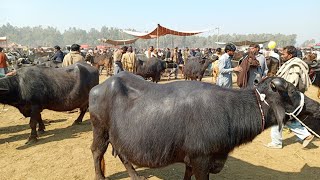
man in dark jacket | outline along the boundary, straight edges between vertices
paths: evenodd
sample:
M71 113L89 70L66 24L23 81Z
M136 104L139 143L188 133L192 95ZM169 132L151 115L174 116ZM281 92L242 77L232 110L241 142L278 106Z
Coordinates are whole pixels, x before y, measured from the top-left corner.
M64 58L64 56L63 52L62 52L60 47L56 45L55 47L54 45L54 49L55 53L53 57L51 59L54 61L52 62L58 63L62 63Z
M301 52L300 48L296 48L297 50L297 57L301 59L303 58L302 55L303 57L302 50Z

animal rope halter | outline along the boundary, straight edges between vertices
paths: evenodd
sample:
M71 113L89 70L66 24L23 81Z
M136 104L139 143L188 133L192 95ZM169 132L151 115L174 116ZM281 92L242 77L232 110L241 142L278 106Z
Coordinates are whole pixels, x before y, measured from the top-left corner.
M270 107L268 103L265 100L266 96L265 94L261 94L258 90L259 89L255 89L255 91L257 98L258 103L262 118L262 131L264 130L265 120L264 113L262 109L262 107L260 101L265 103L266 105ZM297 106L295 110L292 112L291 113L285 112L285 114L290 116L291 119L294 118L300 122L301 122L297 117L301 112L303 108L304 104L304 94L300 92L299 91L300 95L300 101L299 106Z
M269 105L265 100L266 96L265 94L261 94L258 90L259 89L255 89L255 93L257 97L257 100L261 115L262 119L262 126L261 133L264 129L265 123L265 118L264 113L262 109L262 107L260 101L264 102L268 107Z
M299 105L293 112L289 113L286 112L286 115L289 115L291 119L294 118L300 114L303 108L304 104L304 94L300 92L299 91L300 95L300 103Z

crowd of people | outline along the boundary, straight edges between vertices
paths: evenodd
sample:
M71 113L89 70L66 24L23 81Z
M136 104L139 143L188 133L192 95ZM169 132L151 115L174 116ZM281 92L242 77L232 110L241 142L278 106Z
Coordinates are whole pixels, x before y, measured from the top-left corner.
M235 72L238 76L237 82L240 88L253 88L257 79L262 79L267 77L268 69L264 54L283 61L281 66L275 75L281 77L294 85L303 93L307 90L311 83L308 73L308 66L302 59L302 54L300 50L293 46L287 46L282 49L281 56L278 54L280 53L277 49L271 50L266 53L261 53L260 45L256 44L250 45L248 51L245 53L238 66L232 68L232 58L237 50L235 45L231 44L227 44L223 50L220 48L215 49L207 48L201 51L199 48L193 49L186 48L182 50L177 47L171 51L169 47L163 50L156 49L151 45L146 51L142 50L143 53L148 59L153 57L162 59L166 61L175 63L183 66L190 57L195 57L208 58L213 55L220 57L214 64L212 68L217 72L217 76L216 85L227 88L233 88L232 83L232 73ZM114 67L114 74L124 71L134 72L137 57L136 56L137 50L132 48L132 46L123 46L113 51ZM84 61L84 57L81 51L81 47L77 44L73 44L65 55L59 46L54 46L54 54L50 59L56 63L62 63L62 67L68 66L77 62ZM297 121L293 120L288 122L286 125L303 143L303 147L306 147L314 137L310 132ZM282 142L282 134L277 127L271 127L271 142L266 145L266 147L280 149L283 147ZM0 46L0 77L8 75L12 75L12 72L8 72L7 57ZM98 51L95 49L86 52L91 55L105 53L105 51Z

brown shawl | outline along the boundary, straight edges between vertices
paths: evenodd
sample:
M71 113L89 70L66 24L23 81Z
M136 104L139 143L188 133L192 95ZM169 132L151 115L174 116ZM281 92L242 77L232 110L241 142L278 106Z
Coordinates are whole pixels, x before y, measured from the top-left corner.
M247 84L249 76L249 71L250 67L256 67L260 65L258 60L256 58L254 54L250 52L247 56L245 56L240 66L242 69L242 70L238 75L237 80L237 84L240 88L244 88L247 87Z

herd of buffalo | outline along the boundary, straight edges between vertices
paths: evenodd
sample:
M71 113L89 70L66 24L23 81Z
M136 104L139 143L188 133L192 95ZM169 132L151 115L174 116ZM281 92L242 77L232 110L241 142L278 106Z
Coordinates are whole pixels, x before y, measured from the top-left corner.
M113 154L119 157L132 179L146 179L137 174L132 164L152 168L163 167L177 162L185 164L185 171L184 180L191 180L192 175L198 180L209 180L209 173L220 173L227 159L228 155L234 148L251 141L265 129L274 125L282 125L291 119L286 114L294 111L300 104L302 94L290 83L281 78L275 77L269 77L256 84L255 89L227 89L208 83L196 81L179 81L163 84L153 83L144 79L151 78L153 82L159 82L162 74L167 67L177 71L178 67L156 58L137 60L135 74L124 71L110 77L99 85L99 67L103 66L109 71L111 60L107 61L108 55L92 61L93 66L83 62L77 63L67 67L55 68L39 65L17 69L15 75L0 78L0 103L14 106L26 117L30 117L30 123L31 133L26 143L33 143L37 141L38 133L44 133L45 127L41 117L42 110L47 109L55 111L70 111L76 108L80 108L80 114L73 124L81 123L85 113L89 110L93 133L93 140L91 148L93 156L96 179L105 179L103 163L103 157L110 143L113 149ZM197 57L190 59L183 69L185 80L201 80L210 63L218 59L214 56L208 59ZM315 132L320 132L320 108L319 103L305 96L304 108L298 117L302 118L308 116L306 122ZM266 98L262 101L259 94L264 94Z

